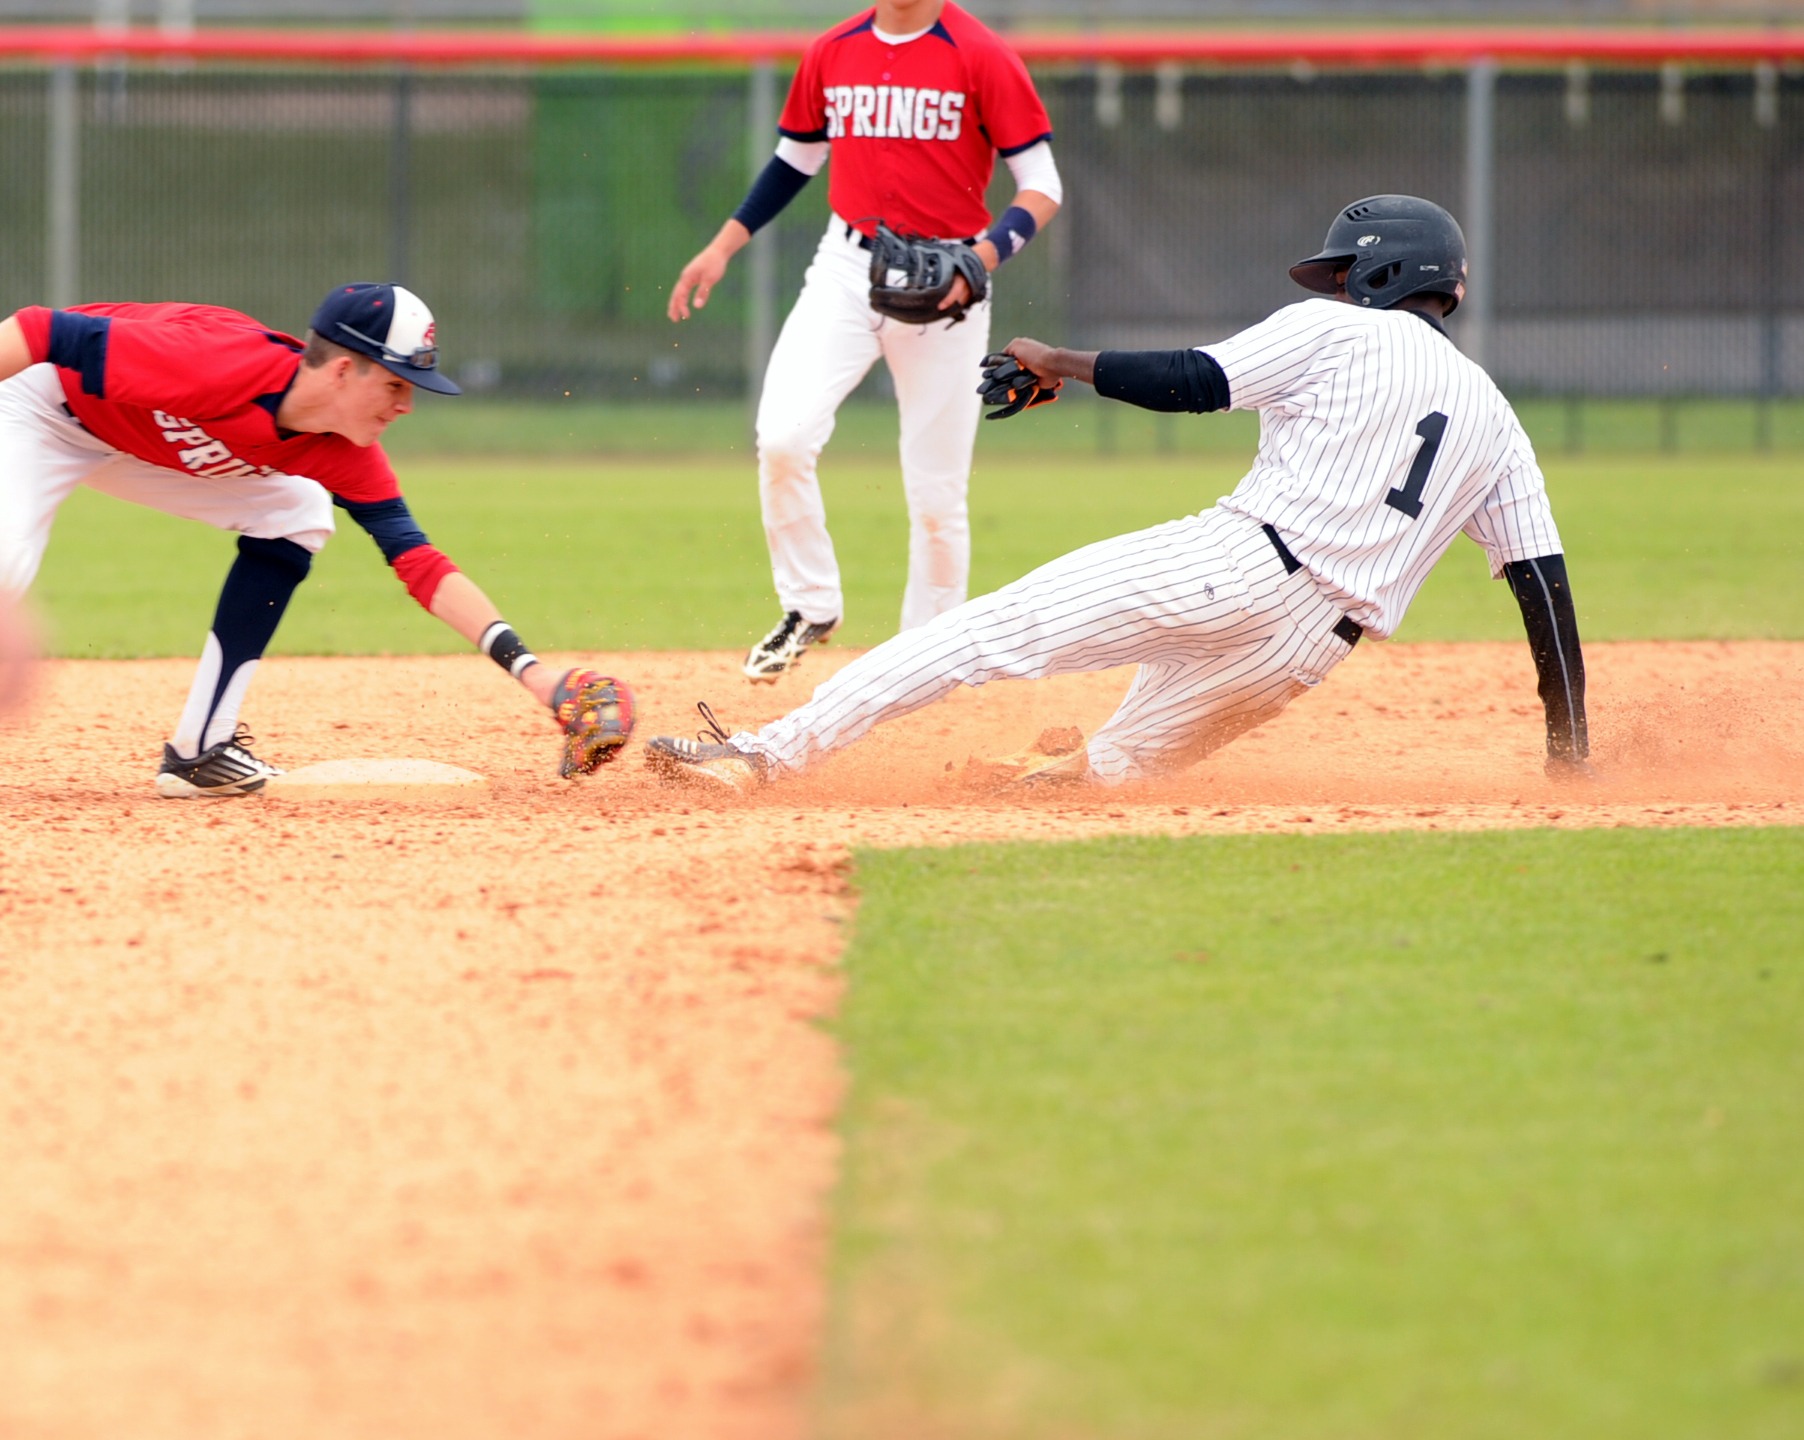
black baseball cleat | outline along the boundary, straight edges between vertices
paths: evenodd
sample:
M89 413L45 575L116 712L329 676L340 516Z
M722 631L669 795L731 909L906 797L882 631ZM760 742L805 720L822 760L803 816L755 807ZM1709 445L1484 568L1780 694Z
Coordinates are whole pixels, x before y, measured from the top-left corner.
M645 747L646 765L662 778L679 783L710 785L742 792L756 789L767 780L770 766L765 758L730 744L727 731L718 723L707 703L699 702L697 707L707 726L695 739L677 736L655 736Z
M805 621L799 611L790 611L748 654L742 668L744 675L756 682L774 682L779 675L792 668L811 645L825 644L841 623L839 619L820 622Z
M250 794L262 789L268 780L285 772L256 758L248 749L255 739L241 723L232 738L205 749L192 759L184 759L166 742L156 784L157 794L163 798L230 797Z

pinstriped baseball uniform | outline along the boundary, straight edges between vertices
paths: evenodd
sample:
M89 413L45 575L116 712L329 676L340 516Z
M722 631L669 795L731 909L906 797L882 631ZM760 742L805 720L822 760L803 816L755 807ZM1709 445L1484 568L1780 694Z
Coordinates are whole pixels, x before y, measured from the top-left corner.
M1266 321L1207 349L1231 382L1232 408L1261 411L1261 440L1253 468L1221 507L1272 525L1329 596L1371 635L1392 635L1429 571L1462 529L1487 550L1495 578L1507 562L1557 553L1562 548L1532 447L1509 405L1483 370L1468 360L1422 315L1404 310L1365 310L1332 300L1309 300L1284 308Z
M1148 777L1187 765L1273 715L1324 678L1366 632L1392 634L1431 566L1463 529L1488 550L1495 575L1508 563L1556 555L1561 547L1532 447L1493 382L1421 314L1309 299L1205 350L1228 381L1231 407L1261 412L1261 439L1253 467L1232 494L1202 513L1082 548L872 650L821 685L807 705L729 743L789 771L963 685L1135 664L1141 667L1119 709L1087 745L1090 774L1107 784Z

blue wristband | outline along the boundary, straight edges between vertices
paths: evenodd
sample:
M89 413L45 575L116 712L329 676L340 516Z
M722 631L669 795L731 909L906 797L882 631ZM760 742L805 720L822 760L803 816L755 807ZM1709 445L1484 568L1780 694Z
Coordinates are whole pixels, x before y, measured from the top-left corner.
M1011 205L982 237L992 243L998 253L998 266L1012 258L1032 240L1037 230L1037 224L1032 214L1022 207Z

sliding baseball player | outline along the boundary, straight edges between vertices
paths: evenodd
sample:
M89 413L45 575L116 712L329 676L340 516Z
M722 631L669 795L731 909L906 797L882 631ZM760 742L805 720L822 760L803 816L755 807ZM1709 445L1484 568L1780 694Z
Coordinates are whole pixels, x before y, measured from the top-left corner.
M1462 531L1481 544L1520 605L1544 703L1548 774L1589 775L1582 653L1561 544L1535 454L1510 406L1483 371L1454 348L1441 324L1466 293L1466 245L1452 215L1422 198L1385 194L1353 203L1335 217L1322 250L1290 268L1294 280L1317 294L1220 343L1190 350L1077 352L1019 338L984 365L982 391L998 419L1053 401L1066 378L1093 384L1101 395L1158 411L1259 410L1262 434L1253 467L1231 494L1203 513L1085 547L872 650L821 685L808 703L755 732L653 739L646 760L669 779L744 789L792 772L962 685L1138 664L1120 709L1078 750L1027 772L1033 783L1083 779L1107 785L1162 775L1193 763L1318 685L1364 636L1390 636L1435 562Z

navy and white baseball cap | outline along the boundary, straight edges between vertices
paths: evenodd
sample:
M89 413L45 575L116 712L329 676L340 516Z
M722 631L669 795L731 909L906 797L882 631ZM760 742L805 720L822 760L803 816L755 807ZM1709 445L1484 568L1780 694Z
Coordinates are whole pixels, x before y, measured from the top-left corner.
M435 322L429 309L418 296L397 284L355 283L338 287L326 296L313 317L311 329L325 340L370 357L389 371L427 390L453 395L461 393L457 385L439 372Z

